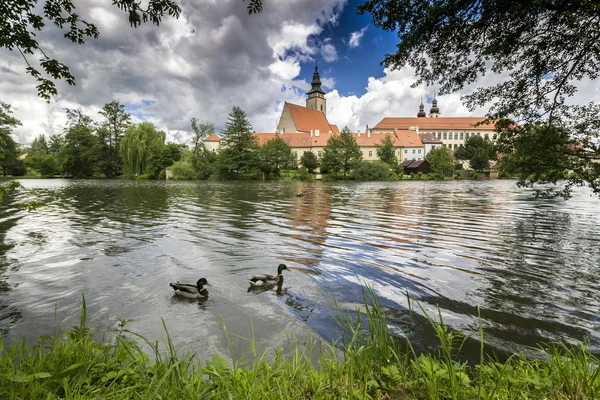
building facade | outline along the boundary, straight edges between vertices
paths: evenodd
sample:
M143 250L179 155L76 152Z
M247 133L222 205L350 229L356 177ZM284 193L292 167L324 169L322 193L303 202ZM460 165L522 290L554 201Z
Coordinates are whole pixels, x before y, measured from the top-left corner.
M371 129L367 126L364 133L358 132L353 134L363 154L363 160L374 161L378 159L376 148L390 134L396 148L396 156L400 162L424 160L427 153L437 147L446 147L454 151L470 137L476 135L494 139L494 125L489 123L483 123L486 119L478 117L442 117L435 94L427 117L422 98L417 117L385 117ZM306 105L302 106L285 102L275 132L254 133L261 146L278 135L288 143L299 161L305 152L311 151L320 159L329 138L333 135L341 133L339 128L327 120L325 92L322 88L318 67L315 66L310 89L307 93ZM205 140L206 148L217 151L221 140L214 132Z

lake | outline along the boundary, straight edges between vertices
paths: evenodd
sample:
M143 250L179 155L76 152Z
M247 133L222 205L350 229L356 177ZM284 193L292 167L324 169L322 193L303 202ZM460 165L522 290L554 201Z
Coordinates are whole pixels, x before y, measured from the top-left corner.
M333 316L335 309L354 310L362 304L361 282L373 286L395 331L411 329L416 342L426 348L434 343L421 309L414 304L414 320L407 310L410 295L429 313L437 313L437 306L448 326L478 335L480 310L486 343L493 351L513 351L555 340L576 343L589 336L593 352L600 353L600 201L581 188L572 199L535 199L531 191L517 188L514 181L386 182L171 182L110 180L22 180L25 189L6 201L0 212L0 332L10 338L34 338L77 323L81 298L85 293L90 325L100 334L109 336L120 318L131 320L127 327L155 341L165 336L161 316L174 342L203 355L228 351L222 324L234 335L253 336L261 346L285 346L292 334L300 340L313 336L331 340L341 335ZM194 282L203 276L211 283L209 300L202 302L175 299L169 281ZM289 266L281 290L248 291L247 278L256 273L275 273L280 262ZM16 204L34 196L48 203L34 212L19 211ZM248 344L238 338L233 342L237 352ZM465 350L477 354L476 343Z

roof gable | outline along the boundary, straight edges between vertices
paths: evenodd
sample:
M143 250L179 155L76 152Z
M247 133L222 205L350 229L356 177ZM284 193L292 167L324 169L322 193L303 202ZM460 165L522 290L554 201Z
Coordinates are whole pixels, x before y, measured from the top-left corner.
M311 130L318 130L322 133L328 133L333 130L327 120L326 116L322 112L305 107L285 102L285 107L288 107L292 117L292 119L298 131L303 132L310 133Z

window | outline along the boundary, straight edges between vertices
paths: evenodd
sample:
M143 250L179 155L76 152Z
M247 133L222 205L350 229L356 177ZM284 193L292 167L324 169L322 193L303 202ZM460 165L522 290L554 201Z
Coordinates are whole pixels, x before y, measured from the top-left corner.
M469 133L467 133L469 132L465 133L465 139L468 139L469 137Z
M457 144L454 144L454 150L458 149L457 148Z
M285 133L285 128L283 128L282 131L282 133Z
M319 151L318 152L318 157L321 157L321 153L323 152Z
M440 139L442 138L442 133L441 132L437 132L437 138Z
M463 132L460 132L460 138L462 141L463 137Z
M477 135L480 136L481 136L481 132L478 132Z
M418 154L421 154L421 149L418 149Z
M373 152L371 151L369 151L368 154L369 157L372 157L373 156Z
M485 138L489 138L489 134L487 133L485 133Z
M447 139L447 134L445 131L443 134L443 139Z
M416 152L414 148L412 151L412 154L415 154Z
M323 110L323 105L320 105L320 108L322 112Z
M297 150L296 152L295 150L294 153L297 159L298 154Z
M454 135L454 139L457 140L458 140L458 132L455 132Z
M406 154L408 154L408 149L405 149L404 152Z

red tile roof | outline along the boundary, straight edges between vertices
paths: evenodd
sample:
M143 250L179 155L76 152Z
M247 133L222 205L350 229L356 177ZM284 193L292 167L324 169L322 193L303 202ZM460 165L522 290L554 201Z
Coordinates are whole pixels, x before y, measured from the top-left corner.
M324 133L328 133L333 130L332 126L328 123L326 116L320 111L297 105L286 102L297 130L301 132L310 133L311 130L319 130L321 134Z
M333 133L335 133L339 134L340 132L339 128L334 124L330 124L331 129Z
M419 136L416 131L412 130L404 130L394 129L394 135L396 136L395 147L423 147L423 144Z
M219 142L220 140L220 139L215 133L211 133L205 140L205 141L212 142Z
M412 126L418 126L420 130L444 129L451 130L490 130L494 129L493 123L482 124L476 127L473 125L486 119L482 117L447 117L429 118L407 117L386 117L376 125L373 129L407 129Z

